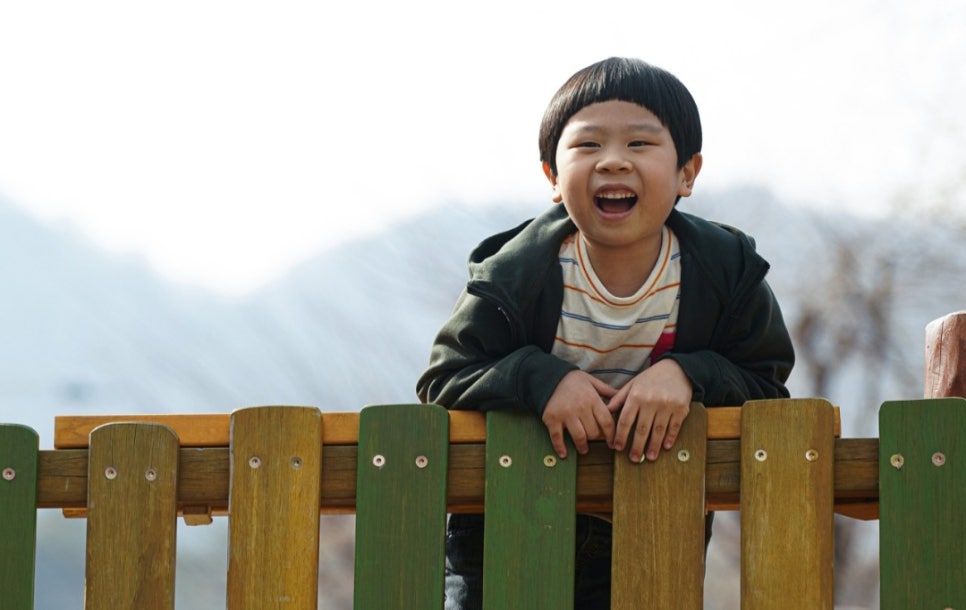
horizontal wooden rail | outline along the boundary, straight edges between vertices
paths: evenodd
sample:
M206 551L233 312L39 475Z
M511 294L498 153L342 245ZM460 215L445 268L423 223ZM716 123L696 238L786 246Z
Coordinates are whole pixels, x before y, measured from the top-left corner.
M181 439L178 497L179 510L184 514L222 514L227 510L230 472L228 441L230 415L89 416L58 417L55 426L55 450L40 451L38 507L61 508L68 514L82 515L87 501L87 439L91 430L104 423L122 421L149 421L169 425ZM480 512L483 508L484 492L485 418L480 412L451 412L447 505L450 512ZM358 427L359 413L323 413L322 489L319 509L325 513L354 512L355 506ZM708 408L708 441L706 487L709 510L737 510L740 502L740 407ZM835 499L837 512L859 518L877 518L878 493L878 439L836 439L835 443ZM615 453L602 442L594 442L588 454L577 458L577 507L580 512L611 511ZM836 410L836 429L838 434L839 418Z
M228 447L229 441L231 413L215 414L166 414L152 415L140 414L79 416L81 415L56 416L54 426L54 447L58 449L87 448L90 431L98 426L108 423L131 421L158 423L166 425L178 435L182 447ZM324 412L323 446L357 444L359 427L359 412ZM483 413L472 411L450 411L450 443L481 443L485 441L485 417ZM707 435L709 439L740 439L741 407L717 407L708 409L708 430ZM840 412L836 406L836 437L841 435Z

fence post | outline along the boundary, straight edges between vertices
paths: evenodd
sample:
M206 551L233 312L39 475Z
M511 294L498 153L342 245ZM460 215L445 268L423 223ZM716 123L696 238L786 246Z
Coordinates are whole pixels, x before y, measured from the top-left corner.
M952 397L966 397L966 310L949 314L930 323L926 328L925 353L924 398Z

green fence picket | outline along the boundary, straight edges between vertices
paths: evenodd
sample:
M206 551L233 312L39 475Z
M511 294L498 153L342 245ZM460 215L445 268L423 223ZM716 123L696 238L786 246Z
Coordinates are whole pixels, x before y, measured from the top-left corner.
M532 610L565 610L573 608L577 453L571 444L567 459L556 458L546 428L540 419L531 414L515 412L493 411L487 414L484 558L484 607L489 610L523 609Z
M906 610L912 608L966 608L966 521L962 518L966 499L966 398L941 398L933 399L885 402L879 411L880 445L879 461L881 610Z
M0 480L0 599L5 610L31 610L33 606L36 536L37 482L39 437L35 431L25 426L10 424L0 424L0 469L2 473Z
M449 427L449 414L444 408L434 405L375 405L364 408L360 414L357 472L355 585L354 590L355 610L425 610L443 607L443 586Z

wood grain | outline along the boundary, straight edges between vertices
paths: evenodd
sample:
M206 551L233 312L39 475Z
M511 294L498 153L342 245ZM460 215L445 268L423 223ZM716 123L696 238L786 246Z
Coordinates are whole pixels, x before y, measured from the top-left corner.
M833 535L834 417L832 406L825 401L816 399L760 401L746 404L742 422L741 479L741 610L832 610L834 590L833 567Z
M174 609L178 462L178 438L168 427L152 423L114 423L97 428L91 434L88 476L86 567L86 610L115 610L119 608L136 608L148 610L169 610Z

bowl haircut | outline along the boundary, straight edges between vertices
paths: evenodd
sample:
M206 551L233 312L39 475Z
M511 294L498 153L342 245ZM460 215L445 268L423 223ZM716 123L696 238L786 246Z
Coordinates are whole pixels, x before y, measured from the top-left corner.
M696 103L684 84L669 72L638 59L613 57L586 67L572 75L554 95L543 116L539 134L540 161L548 164L554 176L558 174L555 157L558 143L564 128L573 115L591 104L615 100L635 103L651 111L669 131L676 149L678 170L684 166L690 158L701 150L702 138L700 119Z

